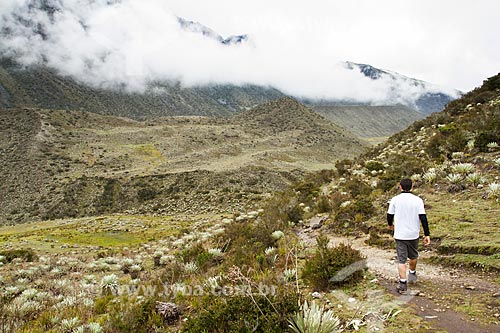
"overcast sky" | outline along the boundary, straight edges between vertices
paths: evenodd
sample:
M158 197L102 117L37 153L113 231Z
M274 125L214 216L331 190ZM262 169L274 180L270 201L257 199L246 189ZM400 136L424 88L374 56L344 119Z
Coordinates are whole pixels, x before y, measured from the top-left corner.
M340 1L316 0L303 1L291 0L261 0L247 1L215 0L209 1L187 0L167 0L172 10L182 16L203 22L223 34L250 33L256 40L284 44L286 48L305 48L310 50L310 58L303 61L312 60L314 54L329 57L333 60L347 60L392 70L408 76L466 91L480 85L484 79L500 72L500 0L413 0L344 0Z
M187 86L210 83L257 84L270 85L292 94L307 97L358 98L374 101L386 99L391 86L381 81L377 83L339 67L340 60L364 63L443 86L467 91L481 84L483 80L498 73L500 69L500 1L492 0L420 0L408 1L370 0L318 1L272 0L233 1L225 0L45 0L61 8L53 19L41 11L27 8L40 0L0 0L0 28L10 32L0 40L0 50L27 65L44 61L62 73L99 86L121 83L132 89L142 89L146 81L168 79L179 80ZM236 34L249 34L250 41L238 47L228 47L199 35L183 31L176 20L177 16L202 23L225 37ZM20 24L16 17L39 23L48 38L42 39L29 27Z

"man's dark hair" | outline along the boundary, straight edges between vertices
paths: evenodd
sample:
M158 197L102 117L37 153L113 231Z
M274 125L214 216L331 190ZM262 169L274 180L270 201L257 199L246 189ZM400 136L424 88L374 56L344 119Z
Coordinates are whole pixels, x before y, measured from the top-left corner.
M402 179L400 183L401 186L403 191L410 191L412 188L412 180L407 178L403 179Z

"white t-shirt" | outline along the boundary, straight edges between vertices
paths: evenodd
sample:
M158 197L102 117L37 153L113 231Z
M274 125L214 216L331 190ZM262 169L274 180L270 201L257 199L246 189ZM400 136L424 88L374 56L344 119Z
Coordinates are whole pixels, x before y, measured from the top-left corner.
M410 193L402 193L391 199L387 214L395 214L394 221L394 238L400 240L413 240L419 238L420 234L420 223L419 214L425 214L424 204L422 199L417 196Z

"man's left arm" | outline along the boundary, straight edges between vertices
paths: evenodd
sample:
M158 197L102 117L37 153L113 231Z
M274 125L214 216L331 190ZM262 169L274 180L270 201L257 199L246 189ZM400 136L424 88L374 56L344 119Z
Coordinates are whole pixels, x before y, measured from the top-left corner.
M419 218L421 222L422 226L424 230L424 245L429 245L430 243L430 232L428 224L428 222L426 214L419 214Z

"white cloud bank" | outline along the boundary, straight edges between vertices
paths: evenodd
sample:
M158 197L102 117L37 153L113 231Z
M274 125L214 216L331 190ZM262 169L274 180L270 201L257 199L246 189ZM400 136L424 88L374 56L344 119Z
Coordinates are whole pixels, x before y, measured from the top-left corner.
M236 7L235 2L223 1L205 2L186 0L179 1L147 0L1 0L0 5L0 27L2 34L0 49L7 55L14 56L20 64L29 65L43 62L61 73L98 87L113 87L118 84L134 91L142 91L151 81L178 80L186 86L220 83L269 85L296 96L313 98L348 99L377 103L404 102L421 94L424 87L413 86L411 82L399 81L404 95L394 92L394 82L390 78L373 81L355 71L347 70L340 60L358 61L398 70L408 75L425 74L427 70L434 70L428 77L437 79L435 62L442 61L442 71L453 76L453 69L468 73L461 63L461 52L445 55L432 51L433 46L446 53L460 43L468 43L473 39L454 40L454 35L441 37L444 45L429 45L429 49L419 50L428 56L420 62L415 61L419 56L407 57L408 52L416 51L410 45L425 45L428 32L441 17L436 17L419 30L420 24L408 20L408 15L396 15L405 11L398 2L389 1L393 7L382 17L375 17L382 12L369 1L353 1L359 5L318 4L315 0L306 5L288 1L264 2L260 0L242 3ZM197 20L225 34L249 33L250 42L228 47L212 39L181 29L176 15ZM500 58L498 46L490 52L499 58L484 60L484 67L494 67ZM424 9L412 5L416 17L420 17ZM414 34L401 39L401 33L413 28ZM41 10L42 4L57 8L55 12ZM401 55L395 54L391 40L396 41ZM409 68L422 68L421 62L430 66L425 70ZM462 83L455 85L445 82L448 86L462 88ZM465 57L475 57L471 48ZM431 90L437 91L443 88L427 86ZM374 38L373 32L386 35ZM491 72L480 80L497 73ZM392 39L391 33L400 37ZM414 38L418 43L408 42ZM443 5L432 5L439 9Z

